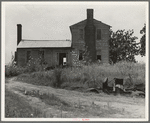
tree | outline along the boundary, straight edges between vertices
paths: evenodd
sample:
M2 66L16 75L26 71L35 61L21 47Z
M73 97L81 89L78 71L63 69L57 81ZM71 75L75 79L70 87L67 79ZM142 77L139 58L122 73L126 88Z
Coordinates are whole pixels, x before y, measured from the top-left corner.
M110 56L110 60L113 64L114 63L124 60L127 61L136 62L135 59L135 55L138 55L139 53L139 47L137 42L136 44L136 41L137 37L133 36L134 31L132 30L127 31L123 30L119 30L115 32L114 32L111 30L110 32L111 34L109 42Z
M145 56L145 49L146 35L146 24L144 24L144 26L140 31L141 35L142 33L143 35L140 40L141 47L140 48L140 54L141 56Z

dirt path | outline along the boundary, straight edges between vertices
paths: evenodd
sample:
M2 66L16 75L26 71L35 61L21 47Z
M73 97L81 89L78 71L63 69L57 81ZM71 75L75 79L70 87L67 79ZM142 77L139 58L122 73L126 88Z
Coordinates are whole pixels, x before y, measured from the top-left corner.
M90 93L85 93L61 89L56 89L51 87L41 86L34 85L16 81L14 77L13 79L8 80L8 83L6 83L6 88L7 88L11 91L12 91L28 100L29 104L34 107L40 109L46 117L63 117L74 118L78 117L83 118L95 118L95 117L99 118L103 117L108 118L144 118L145 116L145 99L143 98L134 98L130 97L120 96L107 95L103 93L98 94ZM30 91L35 90L39 90L41 94L42 93L46 93L53 94L56 96L72 105L74 107L80 105L81 110L75 110L71 111L72 110L64 111L60 110L60 107L52 106L48 105L43 102L38 98L23 94L23 93L20 92L25 90ZM100 115L96 114L98 113L92 112L94 108L98 111ZM86 108L86 112L85 110L81 111L87 107L89 108ZM97 109L100 108L100 110Z

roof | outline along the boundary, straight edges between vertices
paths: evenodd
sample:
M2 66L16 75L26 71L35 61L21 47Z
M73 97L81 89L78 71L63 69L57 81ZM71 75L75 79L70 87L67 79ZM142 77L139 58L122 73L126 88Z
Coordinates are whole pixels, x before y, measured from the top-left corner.
M18 44L17 48L70 48L71 46L71 41L69 40L20 40L22 41Z
M78 25L84 23L86 24L87 19L84 20L70 26L71 27L77 26ZM109 27L111 27L111 26L100 21L95 19L93 19L94 24L95 23L98 22L96 23L101 23Z

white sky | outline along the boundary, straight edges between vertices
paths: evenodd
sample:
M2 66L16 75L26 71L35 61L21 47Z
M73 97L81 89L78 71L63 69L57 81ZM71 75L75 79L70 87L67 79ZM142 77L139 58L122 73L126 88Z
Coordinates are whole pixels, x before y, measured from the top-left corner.
M94 18L107 24L111 26L113 31L120 29L126 29L124 30L134 29L134 35L138 37L137 43L141 37L140 31L143 27L145 22L147 22L146 17L147 13L146 9L148 2L2 2L2 19L4 19L4 23L2 24L2 28L5 29L5 63L9 63L12 55L16 49L17 43L17 24L22 24L22 39L26 39L49 40L62 40L71 39L71 35L69 27L70 26L85 19L86 19L86 9L90 8L94 9ZM145 61L145 58L138 57L137 61Z

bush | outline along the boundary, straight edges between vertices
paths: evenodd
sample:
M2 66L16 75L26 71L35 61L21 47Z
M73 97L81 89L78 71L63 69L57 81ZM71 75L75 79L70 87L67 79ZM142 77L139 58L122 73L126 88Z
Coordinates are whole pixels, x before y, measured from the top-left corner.
M53 72L54 81L53 84L54 87L60 87L62 83L61 74L62 76L62 69L60 68L55 68Z
M31 58L31 61L30 59L26 66L26 72L33 72L40 71L44 71L47 66L46 62L44 60L40 59L41 58L35 59Z
M25 69L26 68L20 67L15 66L17 65L8 64L10 65L6 65L5 68L5 76L7 77L16 76L20 74L24 73Z
M12 60L12 63L9 63L9 64L5 66L5 76L8 77L15 76L19 75L23 73L30 73L40 71L44 71L47 66L44 61L41 61L41 59L31 59L27 64L25 67L17 66Z

